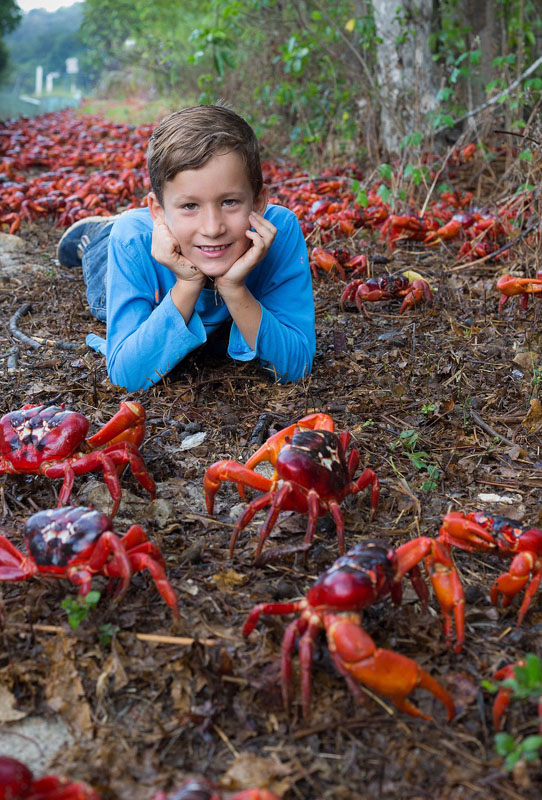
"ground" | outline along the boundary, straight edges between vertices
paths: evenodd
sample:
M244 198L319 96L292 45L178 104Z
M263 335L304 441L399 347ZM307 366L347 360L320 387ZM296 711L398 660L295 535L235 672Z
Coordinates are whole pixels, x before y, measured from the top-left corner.
M338 430L350 430L363 463L378 474L383 489L376 517L370 524L367 492L343 501L347 547L372 537L395 546L419 535L434 537L447 510L481 510L508 515L527 527L540 525L542 429L537 404L540 350L540 308L532 300L525 312L512 300L499 315L495 276L503 272L502 262L487 262L454 271L455 253L443 247L370 245L367 250L375 275L406 267L419 271L433 288L435 301L399 316L397 301L371 304L369 318L338 303L344 285L326 272L315 279L317 353L312 376L298 385L278 385L251 364L238 364L197 353L173 376L151 390L129 395L109 383L103 358L83 345L87 331L104 332L86 309L81 270L60 268L53 258L60 231L45 221L25 225L18 233L28 247L19 257L22 268L2 270L2 411L25 404L64 404L89 416L93 432L129 397L145 404L148 434L141 450L159 489L154 504L129 474L123 475L124 501L114 525L120 533L137 520L161 549L181 606L181 628L173 631L171 615L146 572L135 576L125 597L115 606L107 596L105 579L95 579L103 597L74 631L60 602L76 592L65 581L37 580L3 585L1 683L8 693L0 705L4 731L14 724L12 713L66 722L72 736L48 762L47 770L90 782L105 798L147 800L159 789L171 789L190 773L204 774L221 784L225 795L246 786L267 786L285 799L386 798L448 800L463 798L537 799L542 789L539 765L520 765L508 775L495 752L490 693L481 685L500 667L532 652L541 655L542 606L537 595L521 627L516 626L518 603L505 610L492 606L489 588L508 563L489 556L456 552L456 564L466 588L466 646L458 655L446 646L436 601L424 612L411 589L399 607L387 599L365 611L364 626L378 644L414 659L453 694L458 714L449 724L439 703L422 691L414 699L435 721L419 720L397 711L375 692L363 692L358 702L333 667L323 640L318 644L313 673L312 719L302 720L296 658L295 699L289 715L282 708L280 688L280 642L289 617L265 617L247 640L241 636L242 623L254 603L299 598L338 555L333 521L320 519L312 550L256 567L253 556L262 513L239 536L233 560L227 554L232 527L243 506L233 484L222 484L212 517L204 509L202 485L205 468L223 457L244 462L267 434L317 410L331 414ZM38 477L2 478L2 533L22 547L21 526L32 512L55 505L60 482ZM302 542L306 519L290 512L280 519L263 551ZM513 703L505 727L517 739L537 732L535 704ZM77 343L76 351L45 345L34 348L14 338L8 322L26 302L32 307L16 324L29 337ZM99 475L75 478L74 501L108 503ZM7 352L18 344L19 362L8 371ZM534 258L523 241L513 259Z

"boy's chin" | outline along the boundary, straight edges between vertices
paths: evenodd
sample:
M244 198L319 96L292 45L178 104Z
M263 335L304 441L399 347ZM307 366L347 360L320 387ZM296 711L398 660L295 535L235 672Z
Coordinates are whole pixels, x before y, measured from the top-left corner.
M196 265L201 272L207 277L211 279L222 277L224 275L228 272L232 265L230 264L226 264L224 265L218 265L214 266L204 265Z

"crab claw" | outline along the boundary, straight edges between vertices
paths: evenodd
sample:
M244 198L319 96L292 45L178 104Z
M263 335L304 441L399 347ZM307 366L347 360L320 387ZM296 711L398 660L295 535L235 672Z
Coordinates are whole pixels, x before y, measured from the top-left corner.
M341 674L355 679L384 695L399 709L411 715L430 720L431 716L420 711L407 697L417 688L425 688L446 707L448 722L455 716L455 706L451 695L413 660L392 651L376 648L374 641L362 628L359 614L324 614L324 622L329 648L335 663Z
M306 416L302 418L297 422L279 431L271 436L249 459L245 465L247 469L253 469L253 467L263 461L269 461L274 466L277 460L278 454L288 438L290 438L296 433L305 429L312 430L322 430L334 432L334 421L329 415L322 412L318 412Z
M109 421L92 436L85 441L93 449L122 442L131 442L138 448L142 443L144 438L146 413L142 405L134 401L121 402L119 410Z

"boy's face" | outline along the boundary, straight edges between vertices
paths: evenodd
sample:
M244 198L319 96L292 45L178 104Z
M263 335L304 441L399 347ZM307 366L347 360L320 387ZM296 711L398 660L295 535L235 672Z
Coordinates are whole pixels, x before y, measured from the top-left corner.
M199 169L181 171L164 185L162 207L152 191L149 195L149 207L152 217L165 221L171 233L180 245L182 255L210 278L221 277L239 259L251 244L245 233L250 229L249 214L253 209L263 214L267 200L267 189L263 190L258 198L254 198L246 168L239 154L233 151L215 155Z

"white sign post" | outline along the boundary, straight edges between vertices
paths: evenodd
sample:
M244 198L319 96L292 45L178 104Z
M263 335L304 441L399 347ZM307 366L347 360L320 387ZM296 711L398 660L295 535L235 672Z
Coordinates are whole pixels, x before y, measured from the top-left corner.
M43 66L36 66L35 85L35 96L41 96L43 89Z

